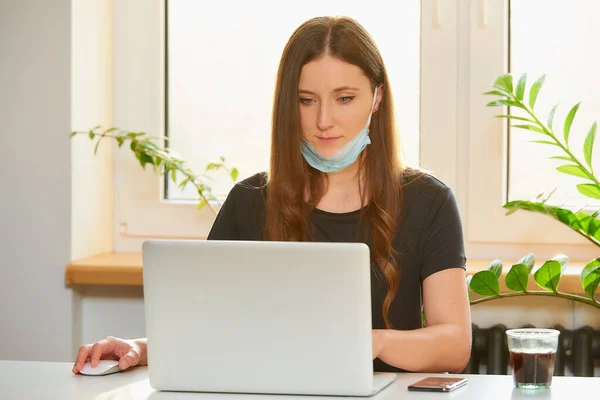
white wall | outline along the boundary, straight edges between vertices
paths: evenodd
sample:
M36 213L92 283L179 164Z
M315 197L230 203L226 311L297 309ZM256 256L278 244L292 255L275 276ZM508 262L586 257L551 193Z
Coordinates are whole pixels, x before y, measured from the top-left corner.
M94 157L92 143L85 135L69 139L71 130L87 130L97 125L108 127L112 125L112 0L63 0L50 6L45 2L11 0L0 2L0 88L0 147L3 151L0 160L0 177L9 189L0 199L0 319L3 327L0 331L0 359L53 360L71 361L79 344L98 339L95 333L122 335L143 331L125 328L129 325L138 326L139 319L109 325L105 331L102 327L106 322L116 322L127 308L127 295L123 295L123 290L108 288L99 296L99 288L83 289L64 287L64 268L70 260L113 250L113 190L112 143L105 140ZM138 289L133 289L138 304L142 304ZM114 325L125 329L113 329Z
M82 326L81 337L82 343L92 343L108 335L125 338L132 338L145 337L145 323L144 314L143 291L142 287L86 286L77 288L83 299L82 306Z
M101 124L106 129L112 126L113 104L113 59L112 52L113 4L112 0L72 0L71 71L71 111L71 131L87 131ZM106 139L101 142L96 155L94 155L94 143L86 135L78 135L71 140L72 180L72 246L71 259L80 259L91 255L113 251L113 156L114 140Z
M68 135L71 127L71 2L67 0L54 0L51 5L44 1L26 0L2 0L0 4L0 178L4 188L0 200L0 359L70 360L75 327L72 317L76 296L64 285L64 269L71 257L71 146Z

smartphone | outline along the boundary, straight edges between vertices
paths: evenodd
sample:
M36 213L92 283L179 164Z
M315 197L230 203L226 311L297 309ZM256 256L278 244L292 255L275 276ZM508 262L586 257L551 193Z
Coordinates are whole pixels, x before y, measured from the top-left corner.
M451 377L428 377L408 386L408 391L418 391L441 392L449 392L463 386L467 383L467 378Z

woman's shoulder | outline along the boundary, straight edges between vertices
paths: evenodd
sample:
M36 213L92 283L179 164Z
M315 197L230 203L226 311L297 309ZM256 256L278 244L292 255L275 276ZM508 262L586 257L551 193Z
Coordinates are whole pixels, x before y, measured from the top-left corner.
M405 197L421 197L434 198L438 196L452 194L452 189L439 178L435 176L432 172L423 169L415 168L408 168L402 173L401 184Z
M259 172L235 183L228 196L233 198L236 202L240 200L244 201L250 199L263 198L266 187L267 180L267 176L266 172Z

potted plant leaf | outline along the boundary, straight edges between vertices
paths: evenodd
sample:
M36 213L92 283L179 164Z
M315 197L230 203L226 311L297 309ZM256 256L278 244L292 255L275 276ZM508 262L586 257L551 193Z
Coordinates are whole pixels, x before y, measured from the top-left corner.
M554 131L554 115L558 106L554 106L544 121L535 113L536 100L545 80L544 74L531 85L530 90L526 93L527 74L522 74L516 82L510 73L497 78L487 94L501 97L486 105L492 107L510 107L524 111L522 116L507 113L495 117L507 119L513 128L530 131L540 137L532 142L557 149L557 154L551 158L566 162L557 168L559 172L576 177L582 181L575 186L579 193L591 199L600 199L600 182L593 170L593 151L597 127L597 122L593 123L586 134L583 150L583 159L578 158L570 146L571 127L580 103L573 106L568 112L562 125L562 139ZM541 290L529 290L528 285L531 274L534 268L535 256L530 253L521 258L518 262L510 267L505 278L505 285L511 292L500 293L500 282L503 266L501 260L495 260L484 270L467 277L467 284L471 291L483 297L474 300L470 297L471 305L499 298L530 295L559 297L584 303L600 309L600 303L596 298L597 289L600 282L600 256L591 260L583 268L580 275L581 285L586 296L558 292L558 285L568 263L568 256L560 255L544 262L533 274L533 278ZM554 219L567 226L598 247L600 255L600 210L591 213L581 210L575 212L565 208L547 204L552 193L544 198L538 197L536 201L517 200L506 203L504 207L509 215L519 210L540 213Z
M88 136L95 143L94 152L95 155L102 140L107 139L115 140L119 148L127 144L130 149L138 160L142 168L146 169L146 165L151 165L155 173L162 175L178 184L179 188L183 189L189 184L194 186L199 196L198 209L208 207L216 217L221 202L218 195L214 194L211 188L206 182L212 178L207 174L213 171L225 170L231 179L236 183L239 173L236 167L227 167L225 158L221 156L219 162L211 162L206 165L204 173L195 173L187 161L173 152L168 147L158 143L168 141L168 137L149 137L143 132L133 132L121 130L115 127L103 130L101 126L97 126L88 131L71 131L71 137L80 134ZM177 182L178 174L182 176L181 180Z

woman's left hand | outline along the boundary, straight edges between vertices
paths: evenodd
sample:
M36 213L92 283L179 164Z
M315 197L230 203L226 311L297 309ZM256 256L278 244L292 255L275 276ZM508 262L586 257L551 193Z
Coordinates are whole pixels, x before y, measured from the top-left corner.
M385 331L383 330L372 330L372 351L373 359L377 358L382 351L384 347L385 343Z

